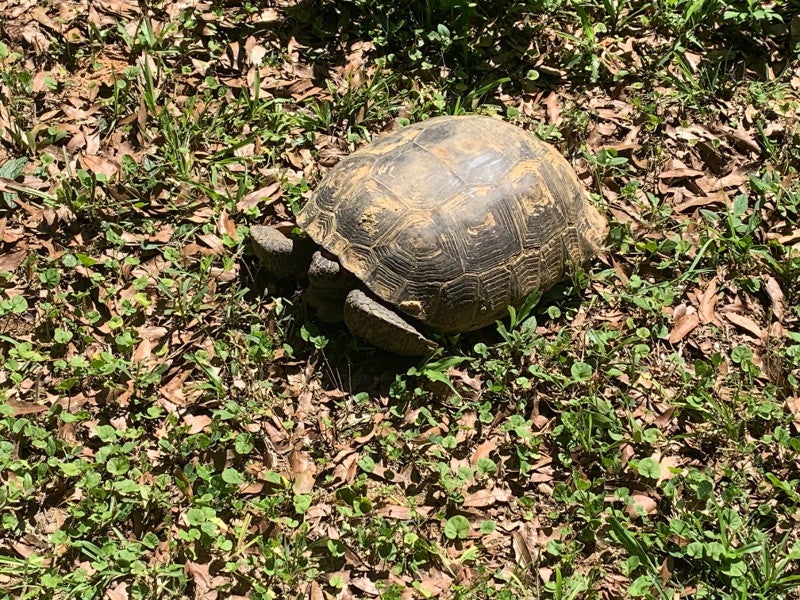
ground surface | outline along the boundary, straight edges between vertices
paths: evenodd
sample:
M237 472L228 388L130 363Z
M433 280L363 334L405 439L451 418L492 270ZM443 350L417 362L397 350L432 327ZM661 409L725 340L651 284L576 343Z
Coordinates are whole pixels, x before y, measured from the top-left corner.
M0 598L670 598L797 598L800 581L800 207L798 114L800 29L797 3L738 0L417 2L376 0L258 3L87 1L38 2L0 0ZM501 326L452 340L428 362L402 361L361 346L340 327L321 325L298 299L304 282L267 282L247 248L247 226L257 223L287 224L331 164L380 133L441 113L494 113L559 146L611 222L607 251L586 270Z

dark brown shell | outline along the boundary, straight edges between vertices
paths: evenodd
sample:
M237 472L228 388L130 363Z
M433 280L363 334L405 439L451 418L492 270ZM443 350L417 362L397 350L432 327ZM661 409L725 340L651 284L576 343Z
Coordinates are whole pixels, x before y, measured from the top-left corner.
M564 277L569 267L586 262L597 250L606 232L606 221L589 202L570 164L550 145L501 120L480 116L447 117L420 122L381 138L343 159L329 172L297 219L313 240L332 253L378 297L438 331L453 332L473 330L491 323L537 288L545 290Z

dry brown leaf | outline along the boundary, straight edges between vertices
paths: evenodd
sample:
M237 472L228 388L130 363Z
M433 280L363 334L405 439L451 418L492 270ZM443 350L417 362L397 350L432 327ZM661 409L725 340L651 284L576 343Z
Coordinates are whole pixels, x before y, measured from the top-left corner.
M703 171L689 168L676 168L674 169L664 170L659 175L659 179L681 179L699 177L705 174Z
M189 426L188 435L196 434L201 432L212 423L212 419L206 415L184 415L184 422Z
M736 188L749 181L749 174L745 171L741 169L737 169L727 175L719 179L719 185L724 188L732 187Z
M137 346L133 354L132 358L133 362L138 363L143 363L147 361L151 357L152 351L152 343L147 339L143 339Z
M490 501L490 504L501 503L507 503L511 501L514 496L508 488L495 486L491 490L487 490L488 494L484 494L480 492L476 492L475 495L471 494L465 499L464 506L466 506L473 500L479 502L483 502Z
M496 437L492 437L477 445L474 451L470 457L470 464L474 467L479 459L489 457L489 455L497 449L498 445L498 441Z
M720 204L723 206L728 206L728 198L725 194L725 192L719 191L701 196L691 196L675 205L674 208L675 212L685 212L692 208L696 208L699 206L707 206L711 204Z
M539 546L538 548L539 537L537 529L533 523L527 522L523 522L518 529L512 532L512 544L515 554L516 563L524 566L527 568L536 563L539 555Z
M23 558L26 558L41 551L37 546L22 542L13 542L9 545ZM26 542L33 542L33 536L26 536Z
M188 257L193 257L199 255L203 256L207 256L211 255L218 254L216 251L209 248L205 246L202 246L196 243L190 243L181 247L180 252L181 256Z
M4 227L2 233L2 241L9 244L13 244L17 242L25 236L25 232L23 228L11 227Z
M654 419L654 424L660 428L665 428L671 422L676 409L674 406L668 406Z
M452 368L447 371L448 376L457 379L470 389L476 392L480 392L482 387L481 377L478 375L473 377L466 371Z
M106 600L128 600L129 596L127 589L128 585L126 582L120 582L112 588L106 589L105 596Z
M31 402L27 402L15 400L6 400L4 403L12 408L12 415L14 417L47 412L49 409L45 406Z
M774 277L768 277L765 283L765 289L770 300L773 313L778 320L782 320L784 315L784 307L783 305L784 295L780 285Z
M423 575L418 586L426 598L431 597L440 597L451 589L453 579L445 573L437 569L430 569L427 574Z
M163 224L156 233L148 237L148 241L155 242L166 243L170 241L174 232L174 229L171 225Z
M308 600L325 600L325 595L320 585L316 581L312 581L309 587Z
M262 203L267 204L274 202L282 196L282 190L280 182L276 181L245 195L237 202L236 207L237 211L242 212L246 211Z
M726 126L719 126L722 131L729 136L734 145L740 148L757 154L761 152L761 147L756 138L740 126L736 130Z
M657 483L672 479L676 474L671 470L680 466L686 462L680 456L665 456L659 461L660 469L660 475Z
M210 233L208 234L199 235L198 238L202 241L211 249L214 254L221 255L225 254L225 248L223 243L221 239L215 234Z
M628 275L625 271L622 265L612 256L611 260L613 268L619 280L625 285L629 284L630 279ZM579 323L576 327L580 327ZM585 320L585 313L583 317Z
M632 494L631 497L632 502L625 507L625 512L631 519L639 517L643 514L649 515L656 511L658 504L654 499L649 496L641 494Z
M352 578L349 583L352 586L356 588L363 594L370 597L378 597L382 594L374 582L366 576L362 576L360 577Z
M669 335L668 340L671 344L675 344L681 340L699 325L699 317L692 307L681 305L675 309L674 318L675 320L674 325ZM691 308L691 313L688 309Z
M724 314L725 318L738 327L758 338L762 340L765 336L764 330L751 318L737 312L731 312L727 311L722 313Z
M375 436L379 429L380 425L384 418L383 414L378 413L373 416L373 422L374 424L371 430L366 434L362 436L358 436L353 438L353 442L356 444L361 445L365 444L369 441Z
M34 515L34 520L37 532L44 535L49 536L61 528L68 518L68 513L64 509L53 507L42 511Z
M83 153L77 157L83 168L91 172L104 175L110 179L118 172L119 168L117 162L102 156L96 156Z
M219 235L226 235L235 240L237 239L236 223L230 217L226 210L221 211L221 212L217 222L217 230Z
M209 573L209 564L202 564L189 561L185 562L185 573L190 576L195 585L195 598L208 598L212 590L212 586L211 577Z
M296 406L294 416L299 421L303 421L310 415L315 414L315 408L314 393L310 388L303 386L300 392L297 396Z
M551 125L557 125L560 119L561 109L559 103L559 97L557 93L551 92L545 100L546 116L547 123Z
M627 443L622 445L620 449L621 461L622 466L625 466L636 454L634 446L631 444Z
M291 474L294 479L293 488L294 493L299 494L305 494L311 492L314 486L316 479L316 466L308 453L298 450L294 450L290 455L290 460Z
M169 332L167 328L160 326L145 326L137 328L137 334L141 339L156 343L160 342Z
M411 509L408 507L400 505L387 505L381 507L375 511L377 515L387 518L402 520L410 520L413 516Z
M335 483L351 483L355 477L358 467L358 459L359 455L354 451L348 451L344 457L335 465L333 472L333 478Z
M699 299L699 304L698 308L701 321L705 324L714 322L716 318L715 308L718 299L717 290L718 285L716 277L713 277L709 282Z
M793 415L793 419L796 424L800 425L800 397L789 397L786 401L787 407L792 415Z
M493 493L493 490L487 489L482 489L465 496L462 506L466 508L480 508L492 505L497 501Z

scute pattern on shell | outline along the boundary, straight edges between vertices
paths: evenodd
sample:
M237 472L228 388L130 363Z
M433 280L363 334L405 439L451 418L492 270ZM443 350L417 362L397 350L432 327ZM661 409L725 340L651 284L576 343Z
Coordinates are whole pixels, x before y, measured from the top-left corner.
M446 332L468 331L485 326L505 314L507 306L517 304L536 288L545 290L564 277L570 266L583 263L596 252L605 234L605 220L586 200L585 193L569 163L552 147L515 126L486 116L440 117L412 125L377 140L344 159L329 172L297 220L315 242L331 252L377 296L434 329Z

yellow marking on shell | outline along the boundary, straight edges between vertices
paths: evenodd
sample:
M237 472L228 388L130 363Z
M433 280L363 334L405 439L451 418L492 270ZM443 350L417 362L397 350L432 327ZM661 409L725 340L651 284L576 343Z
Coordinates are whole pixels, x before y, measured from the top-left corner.
M487 212L484 217L483 221L479 223L473 224L467 228L470 234L478 234L480 231L494 227L495 223L495 218L493 213Z
M423 317L423 307L422 303L418 300L404 300L399 303L400 308L408 314L412 315L416 317Z
M507 174L507 178L515 181L516 180L524 176L531 171L531 162L518 162Z
M378 217L382 211L382 208L372 205L364 209L364 210L359 216L358 221L361 228L371 234L377 229L379 221Z

